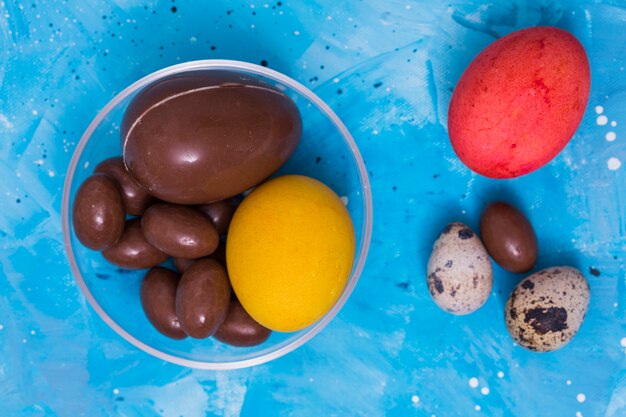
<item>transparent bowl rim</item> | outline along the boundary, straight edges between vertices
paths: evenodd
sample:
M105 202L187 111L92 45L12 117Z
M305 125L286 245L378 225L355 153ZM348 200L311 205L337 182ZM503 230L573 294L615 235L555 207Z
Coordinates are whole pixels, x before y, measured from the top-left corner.
M83 134L73 154L65 179L62 200L62 224L64 245L71 269L78 285L91 306L105 323L131 344L149 354L166 361L186 367L210 370L222 370L243 368L260 364L276 359L300 347L321 331L339 312L351 294L359 279L364 267L371 240L373 217L372 198L369 180L366 168L357 146L354 140L345 126L329 106L305 86L285 75L265 67L245 62L232 60L197 60L170 66L152 73L138 80L120 92L101 109ZM356 162L363 193L363 208L364 218L361 236L361 248L358 254L357 261L347 285L339 299L328 313L296 339L280 348L256 357L240 360L221 362L205 362L179 357L159 350L139 340L118 325L101 307L90 291L78 267L72 246L69 226L70 216L69 200L71 187L78 162L87 143L98 126L112 110L130 95L157 80L177 73L204 69L220 70L233 70L261 76L277 81L292 88L312 102L328 117L347 143Z

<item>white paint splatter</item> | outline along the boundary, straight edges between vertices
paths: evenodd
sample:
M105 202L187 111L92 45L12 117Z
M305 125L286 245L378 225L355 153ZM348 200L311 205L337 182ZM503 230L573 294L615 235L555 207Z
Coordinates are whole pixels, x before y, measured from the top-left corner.
M35 335L36 333L36 331L35 330L31 330L30 333L31 335Z
M598 114L602 114L604 110L603 106L599 106L599 105L595 107L595 112Z
M618 307L618 303L616 302L612 305L616 308Z
M43 165L44 162L43 159L39 159L32 162L34 163L34 164L39 166Z
M567 380L566 383L567 385L571 385L572 383L572 381L571 380Z
M113 394L116 395L118 395L120 393L119 389L115 388L113 390Z
M585 402L586 398L586 395L584 393L580 393L578 394L577 394L576 398L579 403L581 403Z
M605 137L607 141L611 142L615 140L616 140L616 133L612 131L606 133Z
M341 202L345 205L343 206L347 206L349 202L349 200L347 196L343 196L341 197L340 198Z
M55 177L56 174L55 173L53 170L48 170L48 176L51 177Z
M614 157L612 157L608 159L607 164L608 169L614 171L620 168L621 167L621 163L619 159Z
M474 407L476 411L480 411L481 409L480 405L475 405L475 407Z
M295 36L299 36L300 34L300 32L298 31L294 31L293 34Z
M84 163L84 169L87 169L89 167L90 163L89 161L88 161Z
M606 125L608 122L608 118L604 115L600 115L602 116L598 116L596 120L596 123L601 126Z
M477 378L475 377L473 377L469 379L468 384L471 388L477 388L479 384L479 382Z
M36 110L32 110L32 114L36 116L38 115L38 111Z
M499 378L503 378L504 377L504 373L501 371L500 370L497 374L498 379Z
M0 330L3 330L4 328L4 327L1 323L0 325Z
M25 339L22 339L22 343L25 343L23 344L27 343L27 339L23 338Z
M488 395L490 393L490 389L487 387L482 387L481 389L481 393L484 395Z
M626 347L626 337L623 337L620 341L620 345L623 347ZM617 306L617 303L615 303L615 306Z
M14 127L13 125L4 114L0 114L0 123L7 129L11 129Z
M576 411L575 416L578 417L583 417L582 413L580 411Z
M414 394L411 398L411 402L414 404L418 404L420 401L420 400L419 396L415 395Z
M615 121L611 121L610 125L613 127L617 126L617 122Z

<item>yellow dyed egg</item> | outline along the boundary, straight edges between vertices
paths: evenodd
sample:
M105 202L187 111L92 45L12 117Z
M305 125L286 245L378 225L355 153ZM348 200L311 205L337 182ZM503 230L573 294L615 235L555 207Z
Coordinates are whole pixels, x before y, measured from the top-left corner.
M254 319L264 326L276 331L288 332L300 330L314 323L332 308L344 289L353 265L355 250L355 235L350 215L338 196L324 184L309 177L291 175L276 178L264 183L247 196L236 210L229 229L226 249L227 267L233 289L244 308Z

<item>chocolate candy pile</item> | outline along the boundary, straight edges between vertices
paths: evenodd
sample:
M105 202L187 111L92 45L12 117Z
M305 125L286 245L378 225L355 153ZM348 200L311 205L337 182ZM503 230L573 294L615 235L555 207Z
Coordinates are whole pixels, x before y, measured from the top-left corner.
M140 186L126 169L121 158L115 157L101 162L78 190L73 208L74 230L80 241L89 248L102 251L103 257L112 264L127 269L150 269L141 286L141 303L148 319L160 333L174 339L182 339L188 336L200 339L215 335L216 339L235 346L250 346L262 343L269 337L270 331L253 320L245 311L232 292L226 270L224 243L229 224L238 202L238 197L203 205L185 206L162 202L151 196ZM171 257L178 272L158 265ZM126 220L126 214L133 216Z
M91 249L101 251L104 258L112 264L128 269L150 269L143 280L140 297L146 316L158 331L172 339L216 337L220 341L236 346L250 346L260 344L270 336L270 330L257 323L243 308L232 292L227 272L224 245L230 222L242 193L262 182L284 164L298 145L302 128L299 112L295 104L283 93L263 83L232 73L197 71L171 76L149 86L132 101L125 113L121 131L124 156L103 160L78 189L73 204L73 230L82 244ZM171 257L178 272L159 266Z

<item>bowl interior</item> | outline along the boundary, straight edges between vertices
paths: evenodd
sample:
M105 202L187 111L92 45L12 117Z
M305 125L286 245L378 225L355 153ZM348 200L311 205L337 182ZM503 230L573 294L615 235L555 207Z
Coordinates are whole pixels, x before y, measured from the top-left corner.
M337 313L354 287L364 264L371 232L371 198L364 164L350 135L331 110L306 88L278 73L256 65L227 61L197 61L171 67L153 74L137 82L118 95L95 119L81 140L71 164L64 192L63 220L66 248L75 277L92 306L105 321L123 337L138 347L165 360L188 366L210 369L221 369L247 366L267 361L291 351L311 338ZM118 268L108 263L99 252L87 249L76 239L71 220L71 209L77 189L84 180L91 175L95 166L103 159L121 155L120 126L125 109L140 90L160 78L174 73L211 69L233 71L245 77L257 78L280 89L294 101L300 110L303 124L303 133L300 144L293 155L277 174L300 174L319 179L333 189L346 203L355 228L357 248L353 270L343 294L332 310L317 323L304 330L293 333L273 333L268 341L257 347L243 348L230 347L213 339L195 340L190 338L180 341L171 340L157 332L148 321L140 304L139 292L141 281L147 270L131 271Z

